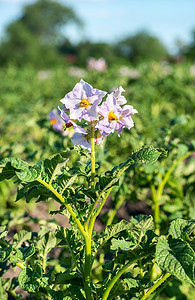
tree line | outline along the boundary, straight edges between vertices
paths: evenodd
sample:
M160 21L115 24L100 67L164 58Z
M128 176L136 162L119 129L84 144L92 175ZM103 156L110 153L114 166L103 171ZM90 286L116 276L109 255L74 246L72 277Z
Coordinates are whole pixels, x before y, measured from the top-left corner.
M67 24L75 24L79 28L83 27L83 23L73 10L73 9L58 2L53 0L38 0L34 3L24 7L21 17L7 26L5 36L0 45L0 62L1 66L12 63L19 67L26 65L31 65L35 67L51 67L60 64L64 61L74 63L80 66L85 66L88 58L93 57L98 58L103 57L109 65L117 61L130 62L134 64L145 61L154 60L159 61L171 58L171 55L161 41L156 37L144 30L122 39L113 44L105 43L93 43L90 41L83 41L75 45L65 36ZM192 38L190 44L178 47L178 54L192 61L195 59L195 29L192 33Z

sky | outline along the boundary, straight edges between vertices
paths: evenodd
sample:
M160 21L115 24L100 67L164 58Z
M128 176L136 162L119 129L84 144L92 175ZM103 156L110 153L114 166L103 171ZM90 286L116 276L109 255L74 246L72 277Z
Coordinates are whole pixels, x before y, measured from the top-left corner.
M195 0L58 0L63 4L72 7L76 13L84 23L84 29L79 29L72 25L66 28L66 35L70 38L72 42L77 42L88 39L94 42L116 42L121 39L133 34L140 30L146 30L151 34L158 37L170 51L174 50L176 40L180 40L186 43L190 42L191 34L192 30L195 29ZM2 40L5 33L6 26L21 16L23 7L36 1L34 0L0 0L0 40Z

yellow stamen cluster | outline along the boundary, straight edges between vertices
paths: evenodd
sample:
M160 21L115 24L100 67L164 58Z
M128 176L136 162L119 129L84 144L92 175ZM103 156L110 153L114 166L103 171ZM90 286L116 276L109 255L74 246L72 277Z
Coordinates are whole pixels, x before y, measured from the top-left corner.
M110 121L117 120L118 119L116 115L111 111L110 111L108 115L108 120Z
M57 119L52 119L51 121L50 119L50 124L53 125L57 123L58 122Z
M86 108L90 105L89 99L84 99L80 102L80 106Z

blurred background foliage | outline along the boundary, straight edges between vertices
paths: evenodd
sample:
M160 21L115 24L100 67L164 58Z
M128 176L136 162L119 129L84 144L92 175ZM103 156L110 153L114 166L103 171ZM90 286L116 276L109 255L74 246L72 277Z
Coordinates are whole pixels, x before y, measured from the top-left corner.
M97 162L101 162L99 172L103 172L128 157L132 151L146 144L151 144L156 147L164 147L168 152L168 158L151 167L141 168L134 166L126 174L121 182L120 191L116 189L112 201L110 212L103 217L104 223L109 224L121 216L117 213L117 209L123 208L123 218L128 210L128 214L152 213L154 209L155 193L169 170L175 164L161 192L159 202L163 209L158 221L165 230L168 222L178 216L189 218L194 217L194 150L195 114L195 67L194 63L195 55L195 32L192 32L192 38L189 45L178 45L177 55L170 54L160 40L146 31L140 31L131 36L127 36L113 44L87 41L83 41L78 44L74 44L65 36L67 24L75 24L78 28L83 27L83 23L72 9L55 1L39 0L25 7L19 19L8 25L4 39L0 45L0 136L0 159L7 156L19 157L33 164L57 152L63 152L72 146L68 133L54 131L48 116L51 111L61 105L60 99L73 88L76 83L82 78L96 88L110 92L122 85L125 89L125 96L129 104L133 106L140 112L132 117L136 125L129 131L125 129L119 140L116 133L109 136L97 149ZM1 222L10 222L16 212L23 212L29 209L23 202L15 203L15 186L13 181L0 183L1 205ZM73 151L68 151L66 155L70 158L70 164L75 165L80 157ZM140 201L145 204L140 207Z

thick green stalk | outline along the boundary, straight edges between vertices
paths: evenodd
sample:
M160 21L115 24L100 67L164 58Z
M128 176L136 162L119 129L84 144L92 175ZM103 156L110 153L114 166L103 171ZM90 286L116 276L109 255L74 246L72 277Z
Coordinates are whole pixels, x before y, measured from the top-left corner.
M130 266L138 260L143 259L141 258L146 257L150 255L152 253L147 253L149 254L143 254L134 258L135 259L130 260L127 264L123 266L119 272L112 278L103 294L102 300L107 300L108 297L111 290L114 286L117 281L123 274L124 273L125 273Z
M95 141L94 136L95 132L95 128L92 124L91 129L91 187L94 188L95 182L94 183L95 177Z
M144 300L148 298L163 282L168 279L171 275L170 273L166 273L156 284L154 284L152 288L147 291L147 293L139 300Z
M85 279L85 286L86 298L87 300L91 300L93 299L92 295L91 286L90 288L91 278L91 236L89 235L85 237L85 271L84 275Z

